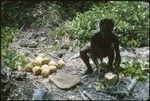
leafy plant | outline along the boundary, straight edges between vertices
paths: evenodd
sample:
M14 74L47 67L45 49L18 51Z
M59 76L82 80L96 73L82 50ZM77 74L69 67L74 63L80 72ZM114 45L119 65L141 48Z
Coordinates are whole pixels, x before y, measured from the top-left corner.
M130 60L123 62L121 65L122 69L122 73L126 76L137 77L139 77L140 80L144 80L146 76L148 76L149 67L149 63L144 61L139 60L135 61L137 60Z
M6 50L2 50L2 61L6 67L10 69L11 70L16 70L17 69L17 65L18 66L24 67L27 62L27 60L24 54L20 52L21 53L17 53L14 49L4 49Z
M10 43L11 43L15 35L18 36L17 34L19 33L20 35L19 31L20 32L17 28L14 28L6 27L1 29L2 33L1 37L2 41L1 48L4 49L8 48Z
M67 31L72 35L74 39L78 39L81 41L85 42L90 40L91 34L94 30L98 30L99 29L98 24L101 19L106 18L110 18L114 20L116 22L115 25L116 26L114 30L116 31L116 33L120 39L121 43L121 45L126 46L140 46L145 39L147 40L149 28L149 12L148 8L144 7L144 5L142 5L142 2L130 1L110 1L112 2L102 3L95 3L91 8L91 9L82 13L77 13L75 19L74 19L71 21L66 22Z

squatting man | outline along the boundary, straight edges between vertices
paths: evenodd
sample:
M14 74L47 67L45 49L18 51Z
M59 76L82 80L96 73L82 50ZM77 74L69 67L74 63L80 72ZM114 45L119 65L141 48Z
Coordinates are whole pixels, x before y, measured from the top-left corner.
M84 74L84 75L88 74L93 73L93 70L89 61L89 58L91 58L94 63L98 69L99 68L100 68L98 63L98 59L100 59L102 63L103 59L103 58L108 57L108 62L107 67L109 71L114 72L112 71L117 70L120 64L121 60L120 52L119 47L119 42L118 38L114 33L113 35L114 21L112 19L104 18L106 19L102 19L99 24L100 30L100 31L95 33L92 35L90 43L86 45L82 48L81 48L80 52L80 56L83 61L85 64L87 68L87 69Z

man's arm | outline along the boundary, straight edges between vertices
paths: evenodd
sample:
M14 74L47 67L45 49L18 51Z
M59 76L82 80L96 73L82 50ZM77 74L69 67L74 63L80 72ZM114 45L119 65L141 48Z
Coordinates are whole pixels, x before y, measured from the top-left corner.
M95 52L96 54L97 49L98 49L96 41L96 37L93 35L91 39L91 45L90 46L91 54L90 54L93 61L98 68L98 62Z
M114 43L114 47L116 55L115 61L114 65L118 67L120 65L121 61L121 59L119 47L119 41L117 37L115 37Z

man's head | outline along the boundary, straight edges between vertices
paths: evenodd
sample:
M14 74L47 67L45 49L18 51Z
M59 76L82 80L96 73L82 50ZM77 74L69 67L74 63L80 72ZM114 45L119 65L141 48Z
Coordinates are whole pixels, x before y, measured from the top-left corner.
M114 21L111 19L105 18L107 19L102 19L100 22L99 27L100 25L100 29L104 37L106 36L106 37L112 34L112 32L114 25Z

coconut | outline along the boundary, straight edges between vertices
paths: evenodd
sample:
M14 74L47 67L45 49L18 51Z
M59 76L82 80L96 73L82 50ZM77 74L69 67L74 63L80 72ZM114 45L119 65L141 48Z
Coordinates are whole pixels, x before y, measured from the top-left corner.
M24 70L27 72L32 72L32 67L33 67L32 63L28 63L27 65L26 63Z
M65 66L65 61L64 63L63 59L60 59L57 64L57 68L60 69Z
M35 60L32 62L33 66L42 66L42 61Z
M20 66L17 66L17 70L20 71L24 71L24 68Z
M57 67L52 65L50 67L49 65L50 72L53 73L57 71Z
M36 66L32 68L32 72L33 72L35 76L36 74L36 76L41 74L41 68L38 66Z
M41 57L37 57L33 60L32 61L33 66L42 66L42 64L43 58Z
M42 53L41 53L36 57L40 57L45 58L46 56L46 54Z
M50 59L49 57L44 57L42 61L42 65L47 64L49 63Z
M45 64L46 65L42 65L41 68L41 70L46 69L50 68L49 67L49 66Z
M46 68L42 70L41 73L41 74L43 78L47 78L50 74L50 72L48 68Z
M39 61L43 61L43 58L41 57L36 57L35 60Z
M54 60L50 60L52 61L49 61L48 65L51 66L57 66L56 62Z
M105 74L104 78L104 82L106 86L111 86L116 84L118 80L118 79L117 75L110 72L109 72Z

